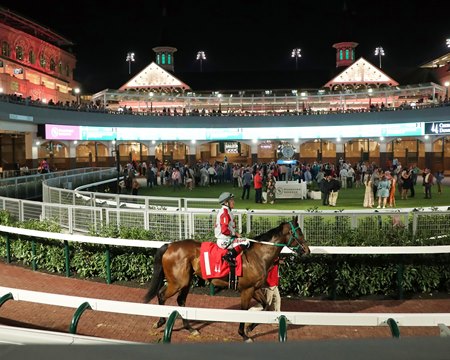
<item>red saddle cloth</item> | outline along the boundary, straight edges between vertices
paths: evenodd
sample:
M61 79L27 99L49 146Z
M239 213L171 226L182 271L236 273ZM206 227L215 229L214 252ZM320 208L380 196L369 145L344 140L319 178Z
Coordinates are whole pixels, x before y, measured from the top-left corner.
M221 258L226 254L228 250L217 247L216 243L208 242L204 242L201 244L200 255L200 263L202 275L202 278L206 279L219 278L226 276L229 272L229 264ZM242 276L242 264L241 253L236 258L236 276Z

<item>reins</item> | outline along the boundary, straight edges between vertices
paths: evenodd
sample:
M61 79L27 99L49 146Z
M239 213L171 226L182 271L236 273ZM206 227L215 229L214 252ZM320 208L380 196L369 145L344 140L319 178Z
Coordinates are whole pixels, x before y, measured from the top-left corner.
M298 229L300 229L300 226L294 227L294 226L290 220L289 222L290 227L291 225L292 232L287 244L283 244L275 243L264 241L260 241L253 239L246 238L248 241L262 244L267 245L281 247L285 247L285 246L292 250L298 250L301 245L299 244L298 246L292 247L290 245L295 239L300 240L297 236L296 231Z

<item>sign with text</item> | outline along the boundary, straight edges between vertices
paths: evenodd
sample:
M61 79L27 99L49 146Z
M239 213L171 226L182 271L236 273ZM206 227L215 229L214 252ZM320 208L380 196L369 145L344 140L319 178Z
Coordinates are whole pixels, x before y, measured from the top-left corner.
M425 134L434 135L446 134L450 134L450 122L433 122L431 123L425 123Z

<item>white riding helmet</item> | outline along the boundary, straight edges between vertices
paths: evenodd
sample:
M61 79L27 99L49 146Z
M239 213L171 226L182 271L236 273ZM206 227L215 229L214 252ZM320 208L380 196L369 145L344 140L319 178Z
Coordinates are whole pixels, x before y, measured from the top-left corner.
M228 192L223 192L219 197L218 202L222 205L229 200L235 197L234 196L232 193Z

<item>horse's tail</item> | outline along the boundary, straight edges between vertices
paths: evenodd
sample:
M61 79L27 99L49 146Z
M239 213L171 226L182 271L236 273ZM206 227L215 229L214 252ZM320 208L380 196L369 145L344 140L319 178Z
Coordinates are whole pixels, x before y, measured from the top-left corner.
M159 291L164 285L164 276L165 278L164 271L162 265L162 258L168 247L168 244L165 244L159 248L156 252L154 259L154 263L153 276L151 280L149 289L147 293L144 298L144 302L147 303L153 299L157 295Z

